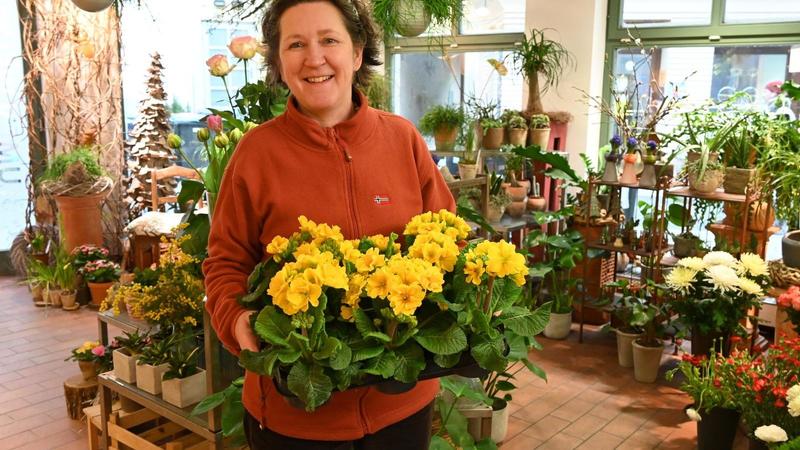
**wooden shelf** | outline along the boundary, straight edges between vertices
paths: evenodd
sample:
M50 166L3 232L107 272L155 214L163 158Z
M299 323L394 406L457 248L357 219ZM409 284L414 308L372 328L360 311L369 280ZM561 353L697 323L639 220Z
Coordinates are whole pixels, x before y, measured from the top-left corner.
M715 201L721 201L737 203L745 203L748 201L748 197L743 194L734 194L726 193L720 188L711 193L702 193L690 190L689 186L684 186L675 186L667 190L667 195L678 197L684 197Z
M706 228L710 231L741 231L742 227L719 223L712 223L708 224ZM768 236L770 236L780 231L780 227L772 226L765 230L747 230L747 232L754 233L762 233L767 232Z
M467 180L456 179L455 181L447 182L447 186L452 190L458 189L462 189L470 187L477 187L484 186L487 182L486 176L483 174L479 174L476 178Z
M671 244L658 250L648 251L644 249L634 249L628 246L616 247L611 244L602 244L599 242L586 243L588 248L600 249L610 251L624 253L632 253L639 256L650 257L669 252L672 248Z
M655 191L656 190L665 190L666 186L657 185L657 186L648 187L640 186L638 182L636 183L622 183L618 181L616 182L606 182L599 179L594 180L595 185L609 186L616 187L623 187L632 189L649 190Z

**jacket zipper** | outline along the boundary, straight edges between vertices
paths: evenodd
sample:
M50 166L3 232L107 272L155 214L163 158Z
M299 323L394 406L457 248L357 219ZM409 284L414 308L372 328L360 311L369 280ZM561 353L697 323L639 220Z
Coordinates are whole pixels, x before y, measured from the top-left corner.
M357 239L360 235L360 228L356 212L355 201L355 195L353 191L353 175L352 162L353 158L346 148L345 144L341 142L338 133L335 129L331 129L331 133L336 147L340 149L345 162L346 179L347 199L349 213L352 224L353 234Z

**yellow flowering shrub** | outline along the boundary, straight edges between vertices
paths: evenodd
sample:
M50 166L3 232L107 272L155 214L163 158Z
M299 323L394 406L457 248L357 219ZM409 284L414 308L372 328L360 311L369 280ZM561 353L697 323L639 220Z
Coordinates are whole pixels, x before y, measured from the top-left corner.
M447 210L415 215L405 227L402 247L395 234L366 236L356 240L346 240L338 226L319 224L303 216L298 218L298 230L289 236L275 236L264 249L271 257L256 266L248 280L248 293L239 300L244 307L260 310L253 325L256 335L267 344L261 352L242 351L241 362L249 370L273 377L278 369L287 380L288 389L304 402L309 412L326 401L334 389L340 390L375 379L392 379L408 383L415 382L427 366L454 367L465 357L487 369L502 371L510 361L527 361L527 350L533 346L532 337L546 325L549 310L532 310L520 295L528 272L525 256L507 242L465 243L470 228L463 219Z

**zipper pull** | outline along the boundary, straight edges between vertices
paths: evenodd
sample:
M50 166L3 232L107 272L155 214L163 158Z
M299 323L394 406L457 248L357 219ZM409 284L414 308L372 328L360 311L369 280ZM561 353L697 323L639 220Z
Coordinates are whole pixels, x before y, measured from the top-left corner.
M345 158L345 159L347 162L351 162L352 161L352 157L349 153L344 147L343 150L342 148Z

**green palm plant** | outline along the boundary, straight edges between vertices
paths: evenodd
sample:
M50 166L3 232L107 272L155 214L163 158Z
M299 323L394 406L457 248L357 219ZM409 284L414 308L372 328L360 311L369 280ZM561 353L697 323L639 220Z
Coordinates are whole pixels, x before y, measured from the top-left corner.
M575 61L573 56L562 44L544 37L544 30L531 29L530 38L524 37L521 44L514 49L513 56L514 60L518 65L520 73L527 79L529 87L529 94L527 112L533 114L540 114L544 112L540 96L552 86L557 86L561 75L566 68L575 67ZM542 79L540 84L540 74Z

